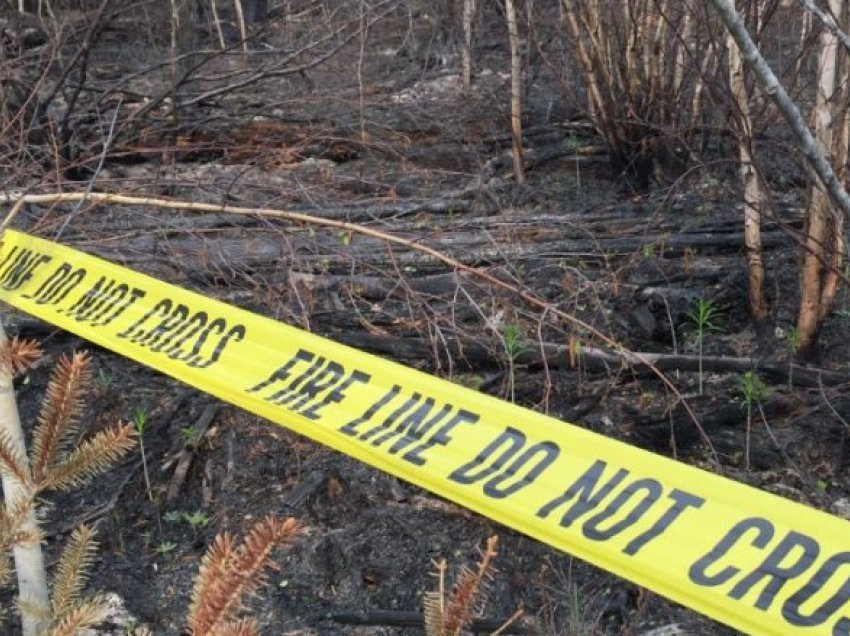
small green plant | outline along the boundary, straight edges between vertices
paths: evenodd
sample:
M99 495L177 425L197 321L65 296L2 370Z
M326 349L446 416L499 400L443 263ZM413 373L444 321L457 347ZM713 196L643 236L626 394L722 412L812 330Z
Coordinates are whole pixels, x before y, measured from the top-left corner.
M207 514L200 510L196 510L191 512L174 510L163 513L162 519L166 522L171 524L175 524L184 522L189 525L192 530L193 534L197 537L199 531L207 526L210 522L210 518Z
M580 141L574 131L571 131L568 140L568 147L573 153L575 166L576 186L578 191L581 192L581 180L579 156L579 151L581 147Z
M198 531L209 525L210 517L200 510L195 510L197 511L183 513L183 519L189 524L193 531L193 533L197 535Z
M770 395L770 390L759 377L753 371L747 371L741 377L739 383L739 390L745 402L747 413L746 428L745 451L745 470L750 471L750 453L753 407L758 405Z
M155 551L157 555L162 556L166 556L172 552L177 548L177 544L175 542L164 540L158 543Z
M502 336L506 355L508 362L508 388L511 402L515 402L515 365L519 357L526 349L523 343L526 339L523 331L518 325L512 324L506 324L503 328Z
M793 387L793 369L794 357L799 349L800 339L798 330L796 326L794 326L785 331L785 342L787 351L789 356L788 383L789 392Z
M163 514L163 519L165 522L174 524L179 523L183 520L183 511L172 510L167 512Z
M144 408L137 406L132 415L131 420L137 434L142 465L147 494L151 502L155 502L150 480L146 457L144 442L144 435L148 422L148 415Z
M187 445L192 447L196 447L200 441L199 432L192 426L187 426L180 429L180 434L184 440Z
M111 389L113 383L113 379L110 373L103 369L99 369L94 379L94 383L98 391L105 393Z
M715 322L718 318L720 313L714 302L708 299L700 298L696 303L694 308L685 314L695 331L698 348L698 381L699 395L703 395L703 345L706 334L710 331L721 331L720 326Z
M583 625L583 604L582 604L579 591L578 586L572 585L570 589L570 626L579 626Z

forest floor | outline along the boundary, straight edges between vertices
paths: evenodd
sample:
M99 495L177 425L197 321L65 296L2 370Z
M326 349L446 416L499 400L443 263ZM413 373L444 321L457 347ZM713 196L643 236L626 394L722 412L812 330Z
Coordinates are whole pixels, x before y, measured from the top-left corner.
M77 187L218 203L281 208L355 222L416 241L528 291L593 325L632 351L694 355L697 343L688 315L702 298L718 309L717 328L705 337L705 356L773 361L762 415L751 433L751 467L744 466L746 434L740 387L742 372L707 367L701 396L695 370L667 372L699 417L704 435L687 422L657 378L639 369L570 366L565 359L528 354L513 361L505 354L506 327L519 333L529 352L588 336L470 275L461 276L425 254L365 237L264 219L219 214L173 213L138 207L29 207L19 227L249 310L468 385L550 415L833 513L850 513L847 440L850 400L838 388L784 375L797 298L796 267L799 249L787 230L800 227L802 192L777 180L776 213L763 227L773 330L758 338L747 315L741 210L729 177L698 169L638 194L610 175L601 143L550 82L539 79L529 89L526 112L527 183L519 187L510 172L505 51L481 58L471 97L462 96L456 59L434 66L399 54L398 39L376 37L355 81L351 72L357 44L307 77L295 73L223 97L211 111L193 110L177 149L163 152L160 140L141 139L115 151ZM51 500L44 519L53 554L73 527L84 521L97 524L100 542L91 589L118 594L134 618L159 634L180 634L201 556L218 531L238 531L266 514L296 516L310 532L281 556L268 586L249 606L272 634L419 634L422 628L342 623L369 612L416 621L437 560L445 556L453 566L472 563L493 533L502 539L497 568L483 616L497 624L522 606L527 616L517 629L528 634L727 634L735 632L625 581L195 390L23 315L6 316L10 331L42 339L49 361L70 350L89 349L96 369L85 419L93 429L145 412L144 450L151 485L147 487L138 453L84 489ZM812 366L848 376L850 299L844 289L822 335ZM19 390L24 417L31 421L45 389L49 364L43 364ZM188 451L191 464L185 481L175 481L175 459ZM187 443L190 427L203 430L200 445ZM127 88L141 95L153 90L141 80Z

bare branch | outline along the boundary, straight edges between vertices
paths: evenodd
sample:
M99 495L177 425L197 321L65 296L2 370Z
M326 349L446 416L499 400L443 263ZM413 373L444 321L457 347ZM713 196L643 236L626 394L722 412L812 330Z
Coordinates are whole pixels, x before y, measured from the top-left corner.
M774 103L788 123L798 143L800 150L810 166L834 201L849 218L850 216L850 196L838 179L828 160L820 149L812 133L806 124L800 111L761 54L731 0L710 0L738 46L745 62L753 73L762 89Z
M830 32L834 36L839 40L849 53L850 51L850 37L845 33L841 29L835 21L834 17L818 8L812 0L799 0L799 2L821 22Z

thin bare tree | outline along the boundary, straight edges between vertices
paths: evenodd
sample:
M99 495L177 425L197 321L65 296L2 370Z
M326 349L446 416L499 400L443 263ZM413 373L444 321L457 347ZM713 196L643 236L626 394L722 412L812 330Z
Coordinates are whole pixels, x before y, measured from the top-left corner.
M809 348L816 336L820 325L828 314L837 289L837 277L827 275L828 267L840 270L844 255L841 218L831 210L832 202L828 194L818 182L810 185L806 215L806 235L800 286L801 295L797 323L800 347L804 351ZM838 166L838 177L843 181L844 167L847 161L846 126L846 110L844 90L839 84L839 67L847 65L846 55L839 56L838 38L830 31L823 28L818 40L816 96L811 120L820 151L832 160L833 165ZM845 11L842 0L828 0L829 8L834 16L842 16Z
M764 282L765 272L761 242L761 220L764 210L764 200L758 174L754 165L753 146L753 124L750 111L750 93L745 77L743 60L740 51L734 39L729 34L727 41L729 80L734 113L732 121L738 135L739 174L743 190L744 220L744 232L749 288L748 293L750 312L757 325L763 325L769 316L769 308L764 291Z
M522 106L521 102L522 94L522 70L519 33L517 21L517 14L514 0L505 0L505 8L509 43L510 55L511 80L510 87L511 112L512 155L515 177L518 184L523 184L525 180L522 144Z
M838 81L840 69L847 65L847 55L838 56L837 37L826 28L819 35L817 55L817 85L811 123L814 135L802 114L764 58L731 0L710 0L741 51L742 58L754 75L764 93L772 100L788 123L800 150L817 179L811 186L806 214L805 251L801 274L801 298L797 321L798 351L803 354L810 351L822 323L829 311L835 296L846 249L843 240L843 215L850 215L850 196L844 186L845 166L847 159L846 102L847 96ZM833 16L847 20L845 1L828 0ZM831 162L841 168L835 170Z
M461 51L462 73L462 84L464 95L469 95L471 90L472 64L472 25L473 19L476 9L476 0L462 0L463 4L462 11L462 34Z

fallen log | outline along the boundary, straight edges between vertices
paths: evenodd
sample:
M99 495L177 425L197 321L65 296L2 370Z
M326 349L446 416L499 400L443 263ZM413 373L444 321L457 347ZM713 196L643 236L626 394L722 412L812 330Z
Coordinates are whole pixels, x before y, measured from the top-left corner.
M743 373L750 371L757 372L774 382L786 382L790 379L793 385L804 387L833 386L850 383L850 375L826 369L805 366L772 359L765 359L717 356L702 356L702 371ZM591 368L601 370L624 364L634 368L653 366L661 371L673 371L697 372L700 367L699 356L635 352L625 350L619 351L612 351L591 347L582 347L581 354L582 362ZM563 352L567 352L566 346L558 346Z
M699 355L680 355L605 349L581 345L580 352L571 354L568 346L551 343L535 343L522 350L514 359L513 365L535 367L544 365L550 369L575 369L578 361L584 371L613 373L627 366L636 372L651 371L651 366L661 371L699 372ZM493 340L464 340L447 336L436 345L419 338L406 338L347 331L327 334L329 338L369 352L407 361L433 359L435 352L441 356L440 365L445 368L448 356L461 367L472 368L483 366L505 365L507 361L500 343ZM795 386L803 387L834 386L850 383L850 375L841 372L789 363L781 360L718 356L702 356L702 372L734 373L757 372L774 384L791 382Z

